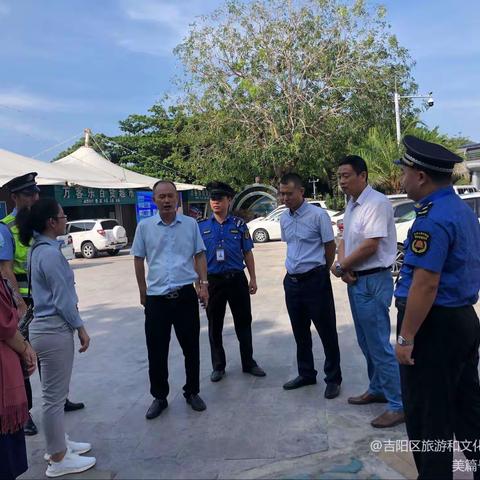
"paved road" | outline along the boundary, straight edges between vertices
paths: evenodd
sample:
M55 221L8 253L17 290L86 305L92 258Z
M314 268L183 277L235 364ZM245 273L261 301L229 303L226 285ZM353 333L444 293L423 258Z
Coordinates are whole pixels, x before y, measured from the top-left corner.
M344 285L335 278L334 287L344 380L340 397L329 401L323 398L324 386L320 372L318 385L287 392L282 389L282 384L296 375L295 346L284 302L282 286L285 245L276 241L256 248L259 291L253 298L254 357L267 373L266 378L256 378L241 372L238 347L230 314L226 319L224 338L227 355L227 374L223 381L213 385L208 379L211 369L205 313L201 316L201 394L209 407L202 413L194 412L184 401L181 388L184 382L183 358L178 343L172 334L170 358L171 390L168 409L153 421L145 421L144 414L151 401L148 384L146 352L143 327L143 310L139 305L132 258L125 251L117 257L100 257L92 260L76 259L71 262L76 278L81 313L92 339L89 352L76 355L70 395L71 400L86 402L86 410L66 414L68 432L73 439L92 442L98 463L95 469L78 476L84 478L400 478L410 470L409 459L374 455L370 450L370 441L406 438L403 425L384 432L370 428L369 421L383 410L381 405L353 407L346 403L347 396L364 392L367 385L366 366L356 341ZM42 433L28 439L30 469L23 478L41 478L44 474L44 439ZM36 374L33 379L34 399L33 415L42 432L40 389ZM314 332L314 352L317 368L321 373L324 356L318 336Z

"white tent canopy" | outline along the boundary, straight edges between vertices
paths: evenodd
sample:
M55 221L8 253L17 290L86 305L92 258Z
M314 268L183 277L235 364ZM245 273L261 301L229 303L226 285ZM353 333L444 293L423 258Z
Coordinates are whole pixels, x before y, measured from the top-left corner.
M47 163L0 149L0 185L3 185L13 178L34 171L38 173L37 180L38 185L79 185L94 188L151 188L158 179L137 173L114 164L100 155L92 147L81 147L69 155L52 163ZM203 186L175 182L178 190L203 190Z

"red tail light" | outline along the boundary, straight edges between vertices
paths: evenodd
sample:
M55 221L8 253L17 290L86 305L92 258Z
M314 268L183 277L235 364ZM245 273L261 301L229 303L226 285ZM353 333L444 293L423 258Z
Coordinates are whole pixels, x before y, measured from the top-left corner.
M337 226L339 230L339 231L343 233L344 227L344 225L343 220L341 220L337 222Z
M97 230L97 232L98 233L103 236L105 236L105 230L101 229Z

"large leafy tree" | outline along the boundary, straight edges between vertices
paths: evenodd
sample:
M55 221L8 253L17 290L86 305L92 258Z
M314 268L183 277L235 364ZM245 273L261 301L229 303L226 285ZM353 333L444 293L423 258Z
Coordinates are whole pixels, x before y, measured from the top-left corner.
M185 166L185 162L188 158L189 148L187 144L183 143L182 131L190 120L178 107L165 108L160 104L156 104L149 109L148 114L132 114L119 122L121 135L109 137L101 133L92 135L90 146L113 162L123 166L148 175L182 181L191 181L195 178L193 170ZM84 144L83 138L55 158L61 158L71 153Z
M394 35L390 33L383 8L370 9L360 0L348 5L336 0L255 0L247 4L229 0L223 7L193 25L187 37L175 50L184 67L185 75L177 80L184 94L183 100L185 109L194 119L183 132L184 141L190 145L188 168L203 181L218 175L237 183L246 183L258 172L276 182L283 172L294 169L305 175L313 174L328 180L335 160L345 151L348 144L360 140L372 125L384 126L394 123L392 93L396 85L401 94L411 93L417 89L410 74L411 61L407 51L399 45ZM405 115L412 115L411 105L402 105Z

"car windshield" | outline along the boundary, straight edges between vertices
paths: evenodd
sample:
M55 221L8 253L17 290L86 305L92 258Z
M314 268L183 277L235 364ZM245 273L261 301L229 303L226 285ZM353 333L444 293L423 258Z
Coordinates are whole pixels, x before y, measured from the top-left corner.
M408 212L396 220L396 223L400 223L410 221L415 219L416 215L416 214L415 210L411 210L413 211Z

